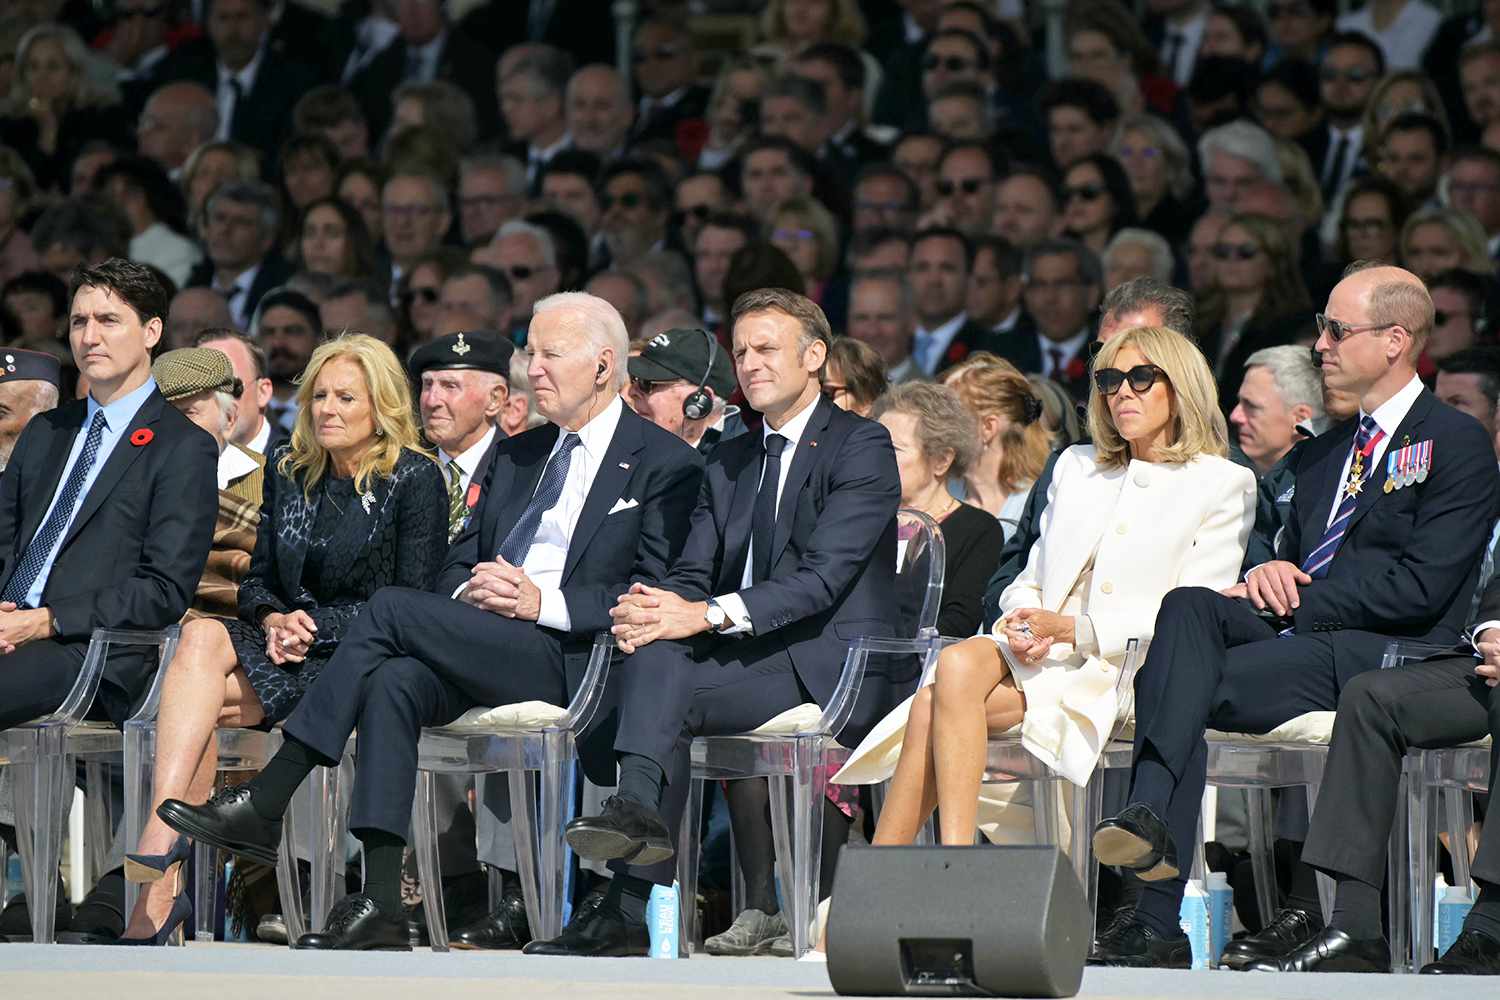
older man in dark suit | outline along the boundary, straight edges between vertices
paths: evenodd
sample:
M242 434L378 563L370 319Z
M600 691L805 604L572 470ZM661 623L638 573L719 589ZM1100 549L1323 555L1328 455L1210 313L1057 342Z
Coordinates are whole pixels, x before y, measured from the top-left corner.
M255 857L274 857L286 806L312 767L336 763L356 725L362 735L349 826L365 847L365 891L342 900L329 916L327 933L304 935L297 946L318 949L407 949L407 924L400 906L401 859L410 817L421 728L450 722L470 708L539 700L564 706L583 679L594 635L610 625L609 611L632 583L660 581L682 548L702 461L690 447L629 411L620 400L629 345L624 323L611 305L584 293L562 293L538 302L530 328L531 382L539 410L553 422L499 444L480 507L452 546L434 594L388 587L377 592L285 725L286 742L264 771L248 784L219 794L201 807L170 799L157 810L165 822L197 839ZM586 737L580 755L595 783L613 782L612 758Z
M645 902L653 883L670 885L674 835L688 796L690 742L697 735L746 731L805 701L825 703L834 689L849 641L863 635L890 635L897 617L895 594L896 515L900 490L894 452L885 428L834 406L822 397L818 380L831 334L822 310L807 298L781 289L762 289L742 294L733 306L733 350L739 380L750 404L766 417L762 434L731 438L712 453L683 555L661 586L635 585L612 612L620 647L627 652L618 751L620 759L619 795L606 800L602 815L577 819L568 826L568 842L585 859L615 861L617 872L603 905L579 915L556 940L529 944L526 953L556 955L646 954ZM853 729L873 722L887 678L868 677Z
M1092 960L1105 964L1187 966L1189 947L1177 924L1183 865L1195 837L1206 766L1205 728L1262 734L1305 712L1335 709L1342 691L1360 674L1378 667L1389 639L1455 643L1466 618L1487 533L1473 527L1493 523L1499 484L1491 444L1475 420L1439 402L1415 374L1415 363L1433 326L1433 302L1419 278L1399 268L1379 266L1353 272L1335 287L1317 324L1325 384L1360 396L1359 414L1309 443L1301 453L1292 508L1275 560L1253 568L1242 584L1223 595L1198 588L1175 589L1163 601L1148 654L1136 679L1136 734L1130 805L1096 829L1093 842L1100 862L1139 872L1149 884L1136 907L1099 935ZM1313 940L1319 954L1308 963L1351 972L1389 966L1383 942L1330 937ZM1294 906L1315 911L1317 896L1303 902L1294 889Z
M90 386L87 398L37 415L23 431L0 483L0 731L57 709L75 682L94 629L162 629L176 622L188 608L209 551L217 508L215 490L218 453L213 439L165 401L151 376L151 347L159 340L168 304L167 292L149 269L117 258L76 272L69 326L72 356ZM96 714L121 725L141 696L155 667L139 651L123 650L109 658L97 699Z

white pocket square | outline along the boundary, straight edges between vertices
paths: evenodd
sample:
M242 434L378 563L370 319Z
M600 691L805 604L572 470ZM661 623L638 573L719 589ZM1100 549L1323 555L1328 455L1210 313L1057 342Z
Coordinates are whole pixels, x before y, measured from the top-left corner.
M637 499L632 498L627 500L623 499L617 500L613 507L609 511L607 516L639 506Z

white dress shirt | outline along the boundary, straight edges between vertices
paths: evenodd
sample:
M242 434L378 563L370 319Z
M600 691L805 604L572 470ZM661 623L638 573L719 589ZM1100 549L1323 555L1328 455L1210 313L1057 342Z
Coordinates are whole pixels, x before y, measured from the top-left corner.
M86 411L79 431L74 437L67 461L39 526L46 523L86 444L89 429L97 412L103 411L105 422L97 454L83 481L82 486L63 531L58 534L25 598L26 605L31 608L41 608L43 594L53 564L77 512L82 506L105 464L124 436L126 430L144 403L157 388L154 378L149 377L142 386L104 406L100 405L91 395L87 397Z
M1185 86L1190 82L1204 34L1210 10L1205 6L1194 18L1180 24L1175 24L1168 20L1165 25L1161 53L1164 64L1169 44L1169 38L1175 34L1181 37L1172 66L1163 66L1169 77L1180 86Z
M782 436L786 441L780 456L780 471L776 492L778 514L783 492L796 450L817 405L816 398L790 419L778 430L772 429L767 421L763 426L763 442L773 434ZM737 592L715 598L715 602L724 610L733 624L725 628L721 634L735 634L755 631L743 600ZM752 534L741 578L741 590L754 586L753 569L756 562L755 542ZM764 477L764 459L762 474Z
M436 79L439 61L447 36L445 29L428 42L420 46L408 46L406 52L406 65L403 70L415 68L415 72L404 72L403 82L414 82L429 83Z
M888 368L887 373L887 379L890 384L897 385L916 378L920 378L922 373L917 369L915 359L909 354L905 359L895 365Z
M248 308L250 290L256 280L261 265L258 263L237 275L229 287L222 287L215 281L212 287L225 297L228 309L238 328L242 330L249 330L253 313Z
M1330 184L1335 192L1340 191L1353 174L1362 154L1363 140L1362 126L1356 125L1347 129L1341 129L1330 124L1328 148L1320 177L1320 181ZM1336 177L1330 175L1335 167L1334 156L1341 139L1345 144L1345 151L1341 162L1337 164L1339 173Z
M478 443L456 456L449 455L444 449L438 448L438 457L446 476L449 464L457 464L460 480L460 491L466 493L471 482L473 474L495 437L496 431L492 424Z
M272 420L268 414L263 413L260 429L246 445L246 448L266 456L272 429Z
M617 396L606 408L577 431L580 443L569 456L569 468L558 503L543 515L531 545L521 567L541 593L538 624L563 631L571 630L571 617L560 587L571 539L583 507L620 420L623 409L623 401ZM560 431L548 460L557 452L567 431Z
M954 317L931 331L918 325L913 344L913 356L925 375L933 376L949 346L967 321L967 312L961 312Z
M1065 341L1054 341L1037 332L1036 337L1046 370L1045 374L1048 378L1060 381L1065 381L1066 368L1083 349L1089 337L1089 330L1085 328ZM1054 365L1053 351L1061 353L1061 365Z
M1396 431L1423 389L1423 385L1419 377L1415 376L1389 399L1370 414L1384 434L1374 448L1369 458L1369 479L1373 481ZM1351 445L1348 450L1338 482L1340 490L1347 481L1352 461L1353 451L1351 438ZM1340 505L1336 495L1325 524L1325 531L1332 522ZM1362 421L1366 414L1361 408L1358 419ZM1383 483L1375 482L1375 487L1379 488Z
M247 99L253 89L266 48L264 36L260 45L250 61L236 73L220 63L217 67L218 78L216 100L219 122L216 138L223 140L231 139L231 128L236 107L236 100L231 81L238 81L241 99Z

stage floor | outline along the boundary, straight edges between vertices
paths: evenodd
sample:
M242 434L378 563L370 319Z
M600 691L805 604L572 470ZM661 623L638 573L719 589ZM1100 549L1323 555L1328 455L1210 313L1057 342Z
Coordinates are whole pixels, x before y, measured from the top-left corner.
M51 1000L380 1000L464 1000L468 998L569 997L620 1000L712 997L716 1000L769 997L814 998L834 996L823 965L782 960L696 958L688 961L541 959L500 953L310 953L250 945L200 945L156 951L118 948L0 944L0 992L7 998L47 998ZM1215 1000L1400 1000L1496 996L1496 980L1424 978L1419 983L1407 976L1290 975L1090 969L1079 996L1091 1000L1157 1000L1161 998L1211 998Z

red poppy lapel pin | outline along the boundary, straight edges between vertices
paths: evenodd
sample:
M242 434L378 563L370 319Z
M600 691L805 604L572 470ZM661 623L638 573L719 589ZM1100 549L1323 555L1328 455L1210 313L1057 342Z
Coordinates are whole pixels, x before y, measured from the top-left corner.
M1087 367L1085 362L1080 358L1076 356L1069 362L1065 370L1067 378L1071 381L1077 381L1083 379L1087 374Z
M137 447L143 447L150 443L154 437L154 433L148 428L138 428L130 437L131 444Z
M479 484L475 483L471 483L467 491L466 504L466 508L473 509L479 500L481 492L481 488Z
M961 342L955 342L949 348L946 354L946 360L950 363L955 364L963 360L970 352L969 346Z

